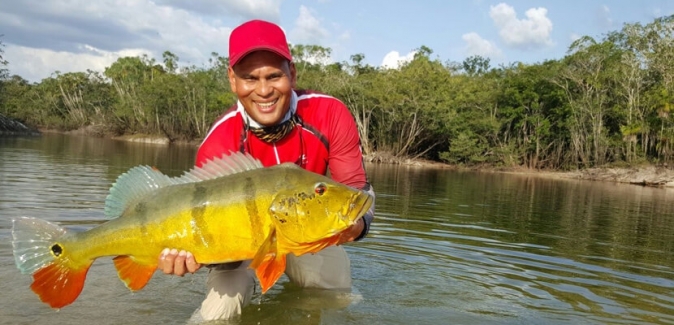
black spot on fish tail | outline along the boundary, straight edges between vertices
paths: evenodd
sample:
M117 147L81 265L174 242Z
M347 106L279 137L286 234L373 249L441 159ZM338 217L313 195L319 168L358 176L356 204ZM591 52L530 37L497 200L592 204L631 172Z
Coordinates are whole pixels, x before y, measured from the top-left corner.
M201 231L207 227L205 218L206 214L206 207L203 203L207 201L208 193L207 189L204 186L196 185L193 192L192 203L193 208L191 212L192 221L191 224L194 236L194 240L196 245L208 243L214 241L209 232Z
M61 255L63 251L63 249L60 244L57 243L51 246L51 251L54 256L57 257Z

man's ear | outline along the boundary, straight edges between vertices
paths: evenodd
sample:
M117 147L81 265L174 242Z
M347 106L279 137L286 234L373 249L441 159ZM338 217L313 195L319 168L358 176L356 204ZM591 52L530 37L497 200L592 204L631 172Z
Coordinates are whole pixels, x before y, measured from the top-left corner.
M234 93L236 93L236 75L232 67L230 67L232 66L228 67L228 77L230 85L231 91Z
M296 70L294 62L290 61L288 62L290 73L290 80L291 88L296 88Z

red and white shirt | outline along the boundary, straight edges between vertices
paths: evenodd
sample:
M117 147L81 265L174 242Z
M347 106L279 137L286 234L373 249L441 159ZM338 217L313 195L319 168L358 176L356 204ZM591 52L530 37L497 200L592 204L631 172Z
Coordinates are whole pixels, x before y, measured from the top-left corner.
M247 152L261 161L264 166L270 166L287 162L292 162L307 170L324 175L329 171L331 179L352 187L371 191L364 169L359 135L355 121L348 109L340 100L321 93L296 89L291 95L290 109L285 119L290 118L294 112L300 119L300 124L285 137L274 143L268 143L259 139L248 129L248 125L255 126L256 122L249 118L240 102L232 107L216 120L197 151L196 165L200 166L208 160L233 152Z

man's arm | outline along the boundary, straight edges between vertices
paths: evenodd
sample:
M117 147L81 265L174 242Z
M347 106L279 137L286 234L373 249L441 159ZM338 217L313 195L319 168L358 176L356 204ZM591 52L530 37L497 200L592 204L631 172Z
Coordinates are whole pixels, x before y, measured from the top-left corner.
M331 119L330 149L328 161L328 165L331 177L336 181L352 187L364 190L375 199L375 194L373 188L368 182L364 166L359 134L354 118L348 109L342 102L335 100L335 105L329 109L332 114ZM375 203L373 199L373 204L366 214L353 226L347 231L342 234L339 244L362 239L369 233L370 225L374 218Z

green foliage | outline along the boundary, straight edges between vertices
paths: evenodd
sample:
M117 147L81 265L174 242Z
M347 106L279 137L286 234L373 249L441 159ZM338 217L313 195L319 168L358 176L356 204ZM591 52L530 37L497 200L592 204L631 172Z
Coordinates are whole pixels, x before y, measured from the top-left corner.
M470 165L484 162L486 159L485 153L487 149L484 143L481 143L476 135L469 132L464 133L460 133L457 137L452 140L450 150L447 152L440 153L440 158L445 161L455 164Z
M353 54L348 62L331 62L332 49L315 45L290 45L298 75L298 87L322 91L341 99L352 112L360 133L364 153L387 155L403 158L420 157L470 166L481 164L534 168L563 169L645 161L673 163L674 154L674 16L655 19L650 25L628 24L599 40L585 35L571 45L566 57L537 64L514 63L493 68L488 58L472 56L459 63L443 63L432 57L433 50L421 45L412 60L393 70L367 65L363 54ZM101 74L94 72L56 73L38 83L31 84L18 76L8 77L0 41L0 113L42 128L74 129L93 126L104 132L162 134L173 140L202 139L215 118L236 101L227 77L228 59L213 52L206 67L182 66L174 53L165 50L159 63L147 56L119 58Z

